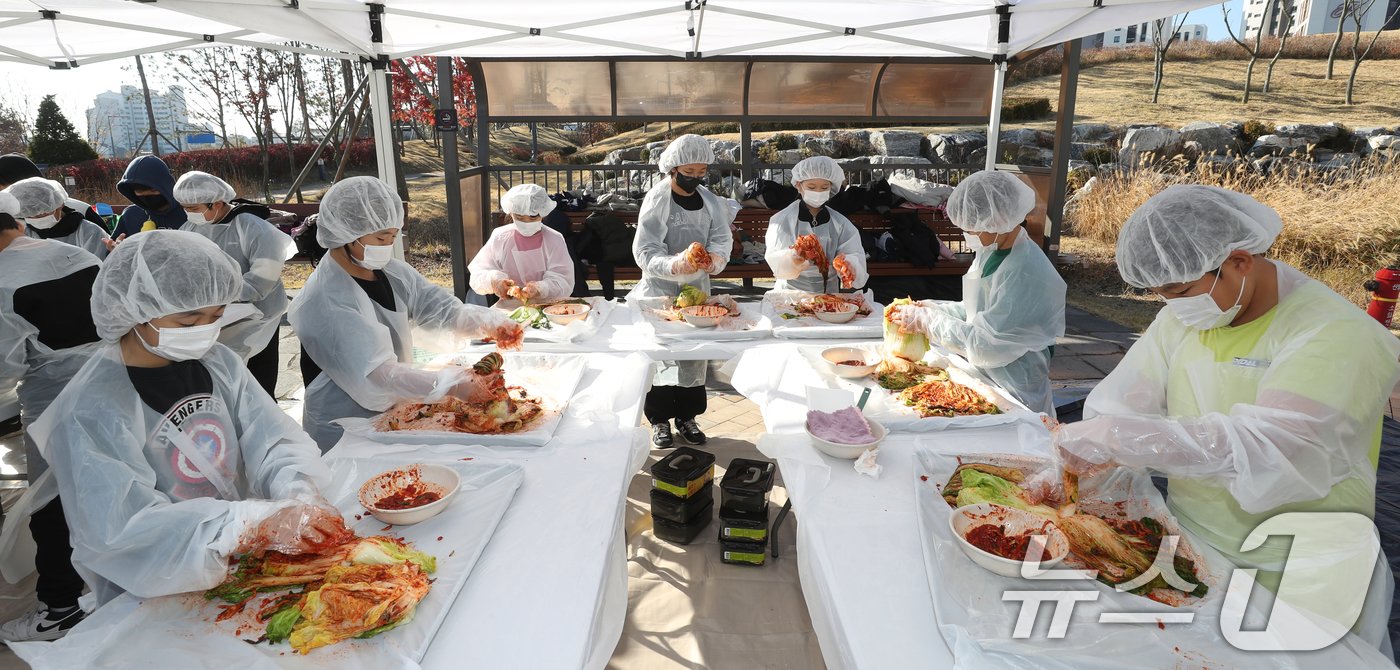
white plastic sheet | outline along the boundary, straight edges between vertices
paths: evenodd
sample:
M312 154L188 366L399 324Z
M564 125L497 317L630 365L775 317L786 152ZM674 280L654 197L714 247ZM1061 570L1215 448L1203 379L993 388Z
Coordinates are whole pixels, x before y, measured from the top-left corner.
M225 622L214 622L219 607L198 593L141 600L127 593L100 609L58 641L10 645L17 655L35 668L335 668L376 670L417 667L514 497L525 475L519 464L446 462L463 476L459 492L442 513L419 524L384 531L382 523L365 514L357 521L348 517L348 525L360 536L385 534L404 537L417 548L438 557L432 590L419 605L411 623L369 640L350 640L300 656L289 645L249 644L243 640L260 637L262 630L249 622L257 609L252 605L240 616ZM416 462L405 454L361 459L340 460L333 464L336 488L323 493L347 516L363 511L357 500L359 486L373 475Z
M1354 635L1321 652L1288 654L1239 651L1227 644L1221 633L1220 612L1232 567L1224 557L1180 529L1147 474L1119 469L1080 482L1081 510L1097 505L1102 514L1120 508L1127 519L1148 516L1163 522L1169 534L1181 537L1178 554L1197 558L1197 574L1211 587L1206 596L1172 607L1089 580L1031 580L1002 577L980 568L964 555L947 522L952 509L941 496L939 488L966 457L946 449L919 448L916 452L921 477L913 481L924 560L940 633L955 653L958 668L1024 668L1221 667L1320 668L1394 667L1387 659ZM1093 594L1094 600L1076 603L1064 639L1048 639L1045 633L1051 607L1042 607L1030 638L1017 640L1012 634L1020 614L1020 601L1003 602L1003 593L1020 590ZM1143 623L1102 623L1100 615L1149 614ZM1263 622L1268 607L1255 604L1252 614ZM1001 465L1003 456L988 455L978 460ZM1191 615L1190 623L1175 622L1172 616Z
M791 308L793 301L809 295L801 292L772 290L765 294L762 304L762 313L771 320L774 337L786 339L858 339L882 337L883 315L884 306L874 301L873 291L863 291L870 314L856 317L845 324L828 323L811 316L801 316L797 318L784 318L783 314L797 315Z
M662 297L658 298L640 298L629 300L629 310L636 325L660 342L681 341L685 342L750 340L768 337L772 334L772 322L762 314L758 305L750 303L739 303L740 316L734 317L723 317L716 326L708 328L697 327L682 321L668 321L657 315L656 310L669 304L671 298Z
M589 355L585 376L553 440L545 449L494 448L488 444L386 445L348 436L326 456L336 458L391 454L423 462L470 461L518 463L525 469L525 482L458 599L423 662L423 668L556 668L601 667L619 638L626 605L626 581L621 524L627 486L645 458L649 444L647 434L637 428L651 363L645 356Z
M798 350L829 388L849 390L858 397L866 388L871 389L871 395L865 407L866 415L893 430L923 432L958 428L981 427L1021 421L1040 423L1038 415L1032 412L1008 393L988 383L962 358L938 348L931 349L922 362L946 369L951 380L969 387L981 394L1002 409L1002 414L948 417L932 417L922 418L913 410L903 405L896 393L880 387L873 377L857 379L845 379L835 376L830 364L820 356L826 346L803 346ZM878 358L883 345L879 343L865 343L856 347L867 351L870 358Z
M552 323L549 328L525 327L525 342L570 343L582 341L596 336L618 305L617 301L596 297L582 298L590 306L590 311L585 319L577 320L562 326ZM504 311L513 311L513 307Z
M337 421L348 434L384 443L418 444L475 443L508 446L543 446L551 440L583 374L586 362L581 356L505 352L505 380L507 385L523 387L535 397L540 398L544 413L528 430L516 433L493 435L480 435L444 431L410 430L381 432L374 428L375 418L348 418ZM439 363L469 366L481 357L473 354L446 358Z

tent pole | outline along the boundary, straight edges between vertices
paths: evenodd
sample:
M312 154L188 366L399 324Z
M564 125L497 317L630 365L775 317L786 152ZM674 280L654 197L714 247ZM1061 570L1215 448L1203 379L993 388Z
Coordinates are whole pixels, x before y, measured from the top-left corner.
M1063 56L1057 113L1051 189L1047 205L1047 227L1044 248L1052 259L1059 255L1060 237L1063 226L1063 215L1067 194L1067 176L1074 122L1081 49L1081 39L1074 39L1065 43Z
M299 195L301 186L309 175L337 128L343 123L363 91L366 82L362 79L354 90L354 92L339 111L320 141L316 148L283 197L282 203L288 203L294 194Z
M397 193L399 183L396 172L396 155L392 124L390 119L391 107L388 80L388 62L386 58L365 63L365 70L369 83L370 112L376 151L378 178ZM399 260L404 260L404 248L403 235L395 237L394 248L394 257Z
M455 296L464 298L468 290L462 210L460 172L456 128L438 130L443 145L446 210L451 251L451 263ZM453 82L453 58L439 56L436 60L438 98L438 110L455 110L456 103Z
M385 76L387 69L387 63L371 62L365 64L366 74L368 78L372 126L375 139L378 177L392 188L396 188L397 181L395 172L393 130L390 118L391 110L387 80Z
M984 170L994 170L999 156L999 141L1004 91L1004 86L1006 67L1006 61L993 63L994 71L992 96L987 135L987 147Z

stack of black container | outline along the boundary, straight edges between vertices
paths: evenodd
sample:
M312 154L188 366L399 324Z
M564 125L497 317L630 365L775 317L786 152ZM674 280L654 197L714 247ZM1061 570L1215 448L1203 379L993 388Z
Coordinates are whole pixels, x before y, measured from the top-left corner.
M680 447L652 466L653 487L650 496L655 537L678 544L690 544L711 521L714 505L713 484L715 459L712 454L687 447Z
M731 462L721 482L720 532L721 558L724 563L764 566L769 538L768 495L773 485L775 470L774 463L739 458Z

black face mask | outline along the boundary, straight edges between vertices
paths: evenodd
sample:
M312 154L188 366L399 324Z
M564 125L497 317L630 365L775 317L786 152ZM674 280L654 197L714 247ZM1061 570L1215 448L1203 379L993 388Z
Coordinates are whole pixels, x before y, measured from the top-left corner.
M689 193L695 192L697 188L704 183L704 177L693 177L683 174L677 173L674 178L675 183L683 190Z
M170 202L163 196L157 194L152 196L140 196L140 203L146 210L153 212L162 212L170 207Z

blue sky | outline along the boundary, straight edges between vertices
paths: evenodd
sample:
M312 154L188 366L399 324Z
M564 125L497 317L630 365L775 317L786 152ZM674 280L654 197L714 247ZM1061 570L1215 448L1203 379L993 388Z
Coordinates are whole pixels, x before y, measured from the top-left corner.
M1211 6L1193 11L1188 16L1188 23L1200 23L1208 26L1208 37L1212 40L1224 40L1229 39L1219 5L1211 5ZM1238 34L1239 24L1243 0L1229 0L1228 5L1232 25Z

